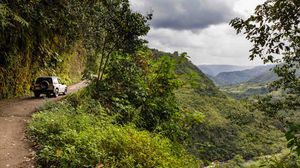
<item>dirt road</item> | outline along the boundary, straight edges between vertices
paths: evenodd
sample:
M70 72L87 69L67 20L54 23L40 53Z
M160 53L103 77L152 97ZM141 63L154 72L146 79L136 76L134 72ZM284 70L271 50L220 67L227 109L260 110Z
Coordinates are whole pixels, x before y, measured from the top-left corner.
M25 131L27 124L31 117L31 116L37 109L39 107L45 103L51 101L56 101L62 98L64 96L60 96L57 98L50 98L40 97L42 98L27 97L19 99L14 99L4 100L0 101L0 168L10 167L25 168L35 167L35 163L34 160L35 154L25 137ZM68 87L68 92L71 93L76 91L86 86L86 82L82 82Z

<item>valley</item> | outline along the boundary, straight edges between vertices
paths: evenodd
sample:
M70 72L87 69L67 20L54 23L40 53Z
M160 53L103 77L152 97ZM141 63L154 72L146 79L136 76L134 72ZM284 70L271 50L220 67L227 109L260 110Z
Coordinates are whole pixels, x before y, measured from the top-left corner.
M97 168L198 168L295 168L300 167L300 98L299 27L300 19L298 15L299 4L292 1L270 0L260 5L256 2L243 0L238 2L221 0L216 3L208 0L196 1L95 0L91 1L71 0L50 0L12 1L0 1L0 134L0 167L11 167L76 168L80 167ZM43 93L58 95L60 88L65 95L68 86L68 95L55 98L39 97L39 93L32 94L36 87ZM256 59L263 61L265 65L251 66L247 61ZM249 10L252 5L255 12L251 15L245 11ZM60 80L56 78L39 78L47 76L57 76ZM252 45L252 49L248 50L248 39ZM36 79L44 79L39 83L35 83ZM233 34L232 29L236 30L237 35Z
M240 66L240 68L244 70L236 71L219 71L219 73L214 76L209 75L211 74L206 74L221 90L225 92L229 95L235 98L240 99L244 99L252 96L259 95L265 95L269 93L268 84L278 79L277 75L271 70L276 66L274 65L264 65L260 66L252 67L249 70L247 66ZM206 65L206 69L211 69L211 71L216 71L215 69L219 65ZM228 67L232 67L233 70L236 66L226 65ZM201 65L197 67L201 69ZM225 66L225 65L221 65L221 67Z

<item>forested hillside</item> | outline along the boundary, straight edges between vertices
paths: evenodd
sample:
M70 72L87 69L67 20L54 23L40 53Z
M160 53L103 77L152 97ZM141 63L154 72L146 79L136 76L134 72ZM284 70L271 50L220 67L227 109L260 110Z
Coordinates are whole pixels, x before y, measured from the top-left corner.
M176 66L176 71L183 84L176 92L176 98L183 113L187 115L202 115L202 122L196 123L192 123L187 131L190 139L188 147L189 151L205 162L207 160L211 161L215 160L224 161L229 160L238 155L245 159L250 159L256 156L269 154L278 152L283 148L282 143L284 140L282 133L275 128L269 128L275 120L267 122L267 118L259 111L251 111L250 104L237 101L228 97L217 88L210 79L203 74L197 67L187 60L186 61ZM173 54L167 54L174 59L181 59L176 52ZM154 51L159 55L165 54L164 52L160 52ZM187 121L183 121L183 123L188 123Z
M211 80L189 61L187 53L167 53L153 49L149 49L143 37L151 30L147 22L152 18L151 14L144 16L131 10L129 0L104 0L98 1L62 0L39 0L37 1L6 1L0 3L0 47L1 51L0 74L0 98L22 95L28 93L31 80L40 75L59 75L65 80L71 82L78 80L82 76L89 80L89 86L77 93L68 95L60 102L50 103L40 108L29 123L27 133L36 151L36 159L38 166L43 167L187 167L204 167L215 161L223 162L224 167L228 162L230 167L240 166L246 161L262 156L280 153L285 147L286 141L282 132L283 128L282 124L278 118L273 118L257 109L251 103L238 101L228 97L215 86Z
M154 50L145 49L139 51L134 57L127 55L114 56L100 88L96 88L96 82L82 92L71 96L61 103L54 105L50 104L34 116L29 128L31 137L39 144L38 149L39 164L44 166L51 165L61 166L68 165L75 167L79 165L85 165L94 166L101 163L113 167L186 167L197 167L208 164L213 160L227 161L237 157L249 159L259 156L277 153L284 149L284 139L282 133L275 127L276 120L267 121L265 116L260 111L250 111L247 104L228 98L214 86L212 82L186 58L186 54L170 54Z
M76 34L76 26L73 22L77 11L71 13L69 9L73 8L76 4L66 4L62 2L50 3L35 1L28 3L17 1L2 1L0 4L0 50L1 54L0 65L0 99L9 97L22 95L29 92L30 85L33 79L40 75L59 75L68 83L80 80L84 68L84 64L86 57L86 53L82 45Z
M149 28L148 26L144 25L147 19L138 13L131 13L128 2L124 1L81 1L77 0L65 1L58 0L50 1L46 0L36 1L5 1L0 2L0 81L0 99L15 96L19 96L28 93L32 80L41 75L59 75L67 83L78 81L81 77L87 59L88 63L98 61L101 54L105 56L113 50L134 50L137 43L142 43L138 36L145 35ZM91 71L98 71L89 64L85 74Z

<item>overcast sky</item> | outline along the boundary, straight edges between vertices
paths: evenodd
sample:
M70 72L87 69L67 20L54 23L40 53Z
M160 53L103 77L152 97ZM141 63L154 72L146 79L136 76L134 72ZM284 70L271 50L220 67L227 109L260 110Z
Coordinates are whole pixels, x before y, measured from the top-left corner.
M149 42L149 47L158 49L164 51L172 52L176 51L183 52L187 52L190 57L192 62L197 65L204 64L221 64L244 65L252 65L261 64L261 60L249 61L248 54L249 56L250 43L245 39L243 35L236 35L235 30L231 27L229 25L230 20L236 17L240 17L245 18L250 15L258 4L262 4L265 0L130 0L133 9L144 14L151 12L153 13L153 20L150 22L151 30L146 38Z

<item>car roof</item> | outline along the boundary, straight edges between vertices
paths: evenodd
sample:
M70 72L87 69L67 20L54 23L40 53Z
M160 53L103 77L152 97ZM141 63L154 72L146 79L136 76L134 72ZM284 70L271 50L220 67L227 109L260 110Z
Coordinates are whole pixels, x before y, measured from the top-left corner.
M42 77L37 77L40 78L59 78L56 76L40 76Z

